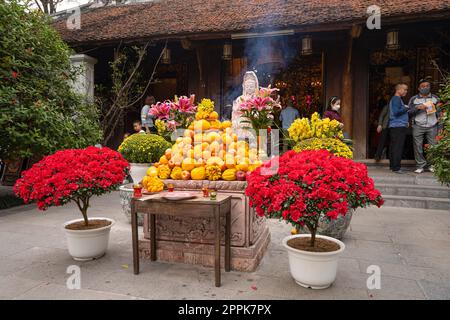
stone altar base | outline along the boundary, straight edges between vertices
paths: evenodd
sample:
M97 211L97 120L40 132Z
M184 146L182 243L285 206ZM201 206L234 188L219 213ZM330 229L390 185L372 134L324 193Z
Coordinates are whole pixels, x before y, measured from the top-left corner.
M231 206L231 266L232 270L252 272L257 268L270 242L270 233L265 219L256 215L253 209L248 206L248 199L244 194L246 182L238 181L224 181L164 180L165 184L172 183L176 190L196 191L200 194L203 186L217 189L219 193L232 195ZM164 261L203 265L209 267L214 265L214 228L213 219L202 217L156 216L157 242L157 258ZM144 239L140 240L140 253L142 257L150 259L150 240L148 215L144 215ZM223 223L221 233L223 243L225 228ZM220 252L224 257L224 248Z
M181 263L200 265L207 267L214 267L214 246L207 244L167 241L159 240L157 243L157 260ZM231 269L237 271L252 272L256 270L265 253L270 242L270 233L267 228L256 243L248 247L231 247ZM150 240L144 238L139 241L140 255L145 259L150 259L150 251L151 245ZM222 244L221 249L221 267L224 268L224 247Z

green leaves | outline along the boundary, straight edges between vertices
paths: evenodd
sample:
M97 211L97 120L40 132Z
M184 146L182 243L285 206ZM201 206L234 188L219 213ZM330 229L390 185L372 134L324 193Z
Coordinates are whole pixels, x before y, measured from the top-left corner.
M433 166L435 171L434 174L442 184L450 185L450 78L447 78L445 85L441 88L440 95L441 100L445 105L442 107L443 115L440 121L443 125L442 130L438 133L436 145L430 146L426 151L427 157Z
M158 135L152 134L143 134L137 133L132 135L125 139L119 147L118 150L122 155L125 159L131 163L151 163L158 162L160 158L164 153L167 149L171 147L171 143L167 142L164 138Z
M49 24L49 18L36 11L30 10L25 6L15 1L8 2L0 1L0 137L0 158L4 159L49 154L59 149L70 148L80 148L97 143L101 138L98 121L98 113L95 107L85 105L82 98L73 91L68 80L72 78L69 59L71 50L62 40L59 35Z

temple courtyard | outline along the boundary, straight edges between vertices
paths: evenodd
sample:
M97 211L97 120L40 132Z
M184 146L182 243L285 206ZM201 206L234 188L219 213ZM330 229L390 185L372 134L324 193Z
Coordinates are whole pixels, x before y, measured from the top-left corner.
M450 212L442 210L385 207L358 210L344 239L347 248L340 260L337 278L334 284L327 290L314 290L302 288L295 283L289 273L287 255L281 244L281 239L289 234L291 227L282 222L270 220L271 243L258 269L252 273L238 272L222 273L222 287L215 288L213 268L174 263L142 261L140 275L133 275L132 268L131 232L129 223L121 211L119 192L96 198L90 210L91 218L99 215L116 219L116 225L112 228L109 248L106 255L100 259L88 262L76 262L69 256L62 226L63 222L79 217L74 205L51 208L45 212L38 211L33 204L0 210L0 299L244 299L450 299ZM65 284L71 275L65 271L72 265L80 266L81 273L81 288L69 290ZM381 289L368 289L367 280L372 274L367 272L367 268L372 265L379 266L381 273Z

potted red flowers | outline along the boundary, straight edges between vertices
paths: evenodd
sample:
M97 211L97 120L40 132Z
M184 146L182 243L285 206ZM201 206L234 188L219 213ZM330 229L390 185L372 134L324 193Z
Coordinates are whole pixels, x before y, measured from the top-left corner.
M306 227L311 234L296 235L288 236L282 241L288 253L291 274L297 283L303 286L317 289L329 287L335 280L339 255L344 251L345 247L344 243L331 237L316 235L320 219L335 219L339 216L347 214L348 210L373 205L381 206L384 202L379 191L375 189L373 180L368 177L367 167L363 164L357 163L349 159L338 157L325 150L305 151L298 153L290 151L279 157L273 159L251 173L247 178L248 184L246 194L250 199L250 205L254 207L258 215L283 219L297 227Z
M116 189L123 181L125 174L125 169L129 168L128 162L117 152L107 148L89 147L85 149L71 149L60 151L44 158L24 173L14 186L14 192L26 202L36 201L38 208L44 210L52 206L59 206L71 202L75 202L84 218L65 222L64 227L68 242L69 252L75 260L88 260L100 257L106 252L111 227L115 223L112 219L100 217L88 218L87 211L90 206L90 200L93 195L98 196Z

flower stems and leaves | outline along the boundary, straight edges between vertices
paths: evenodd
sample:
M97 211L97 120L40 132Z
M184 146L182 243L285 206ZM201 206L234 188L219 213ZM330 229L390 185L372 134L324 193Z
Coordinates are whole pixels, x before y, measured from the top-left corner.
M245 192L250 199L250 205L255 208L257 215L283 219L289 222L297 228L306 226L311 234L311 246L314 246L319 221L321 217L334 220L341 216L347 214L349 208L366 207L370 205L381 206L384 202L379 191L375 189L373 180L368 176L367 166L342 157L337 157L325 150L305 151L298 153L294 151L288 151L283 155L265 163L250 174L247 178L248 185ZM271 175L263 174L265 168L278 167L277 172Z
M270 88L270 86L266 88L261 88L258 92L256 96L249 99L243 100L240 106L240 110L241 114L244 119L240 121L244 123L249 123L256 132L259 132L260 129L266 129L273 124L274 117L273 113L276 109L280 109L281 107L278 100L273 99L272 96L275 92L280 91L276 88Z
M340 124L337 120L330 120L329 118L321 119L319 115L316 111L311 117L311 119L305 118L296 119L292 124L288 130L290 136L296 143L307 139L314 138L334 138L342 140L343 136L342 128Z
M171 141L171 134L179 128L187 128L193 121L197 108L194 104L195 95L191 95L189 98L185 96L175 97L174 101L167 100L163 102L158 102L150 107L149 114L155 119L155 125L159 135L163 136L167 141Z
M309 139L303 140L296 144L293 149L294 151L299 152L306 150L320 150L322 149L327 150L334 154L335 156L342 157L350 159L353 158L353 153L350 147L339 139L331 138L321 138L323 139L315 138L311 138Z
M290 137L295 143L294 150L298 152L305 150L319 150L323 149L332 152L334 155L347 158L353 158L353 153L351 148L349 145L349 140L345 141L344 138L341 124L336 120L331 120L328 118L320 119L319 113L315 112L311 117L311 119L305 118L296 119L289 128L288 131Z

